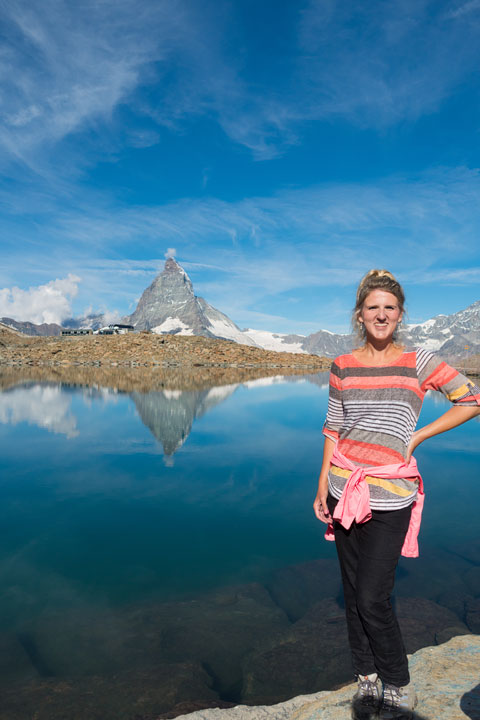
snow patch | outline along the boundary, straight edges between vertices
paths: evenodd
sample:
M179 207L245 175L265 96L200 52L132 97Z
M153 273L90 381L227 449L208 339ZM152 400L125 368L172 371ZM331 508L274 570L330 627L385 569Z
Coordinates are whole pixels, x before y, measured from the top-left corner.
M213 334L219 337L235 341L240 344L251 345L252 343L251 339L249 338L233 324L230 324L221 319L210 316L207 313L207 317L209 322L208 330Z
M159 334L167 333L171 332L175 332L180 335L194 335L193 330L182 321L178 318L172 317L168 317L162 324L152 328L152 332Z
M444 343L443 339L441 340L433 338L427 338L421 340L421 347L426 350L437 351L441 348Z
M249 337L258 345L264 349L280 352L286 352L303 354L307 354L300 342L286 342L282 339L287 338L287 334L274 333L267 331L249 329L244 332Z

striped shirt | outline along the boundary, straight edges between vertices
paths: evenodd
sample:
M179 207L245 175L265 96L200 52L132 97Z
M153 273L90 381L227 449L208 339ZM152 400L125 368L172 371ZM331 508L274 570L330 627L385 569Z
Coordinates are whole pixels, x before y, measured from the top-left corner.
M470 380L430 351L419 349L404 350L400 358L388 365L368 366L361 363L351 353L336 358L331 367L328 411L323 431L326 436L338 443L338 450L356 465L363 466L397 464L405 461L408 444L416 426L425 394L429 390L441 391L453 404L469 406L480 405L480 389ZM367 475L366 480L369 486L371 509L390 510L406 507L414 501L418 488L414 481L402 478L387 480ZM339 499L351 471L331 465L328 478L329 491L333 497Z

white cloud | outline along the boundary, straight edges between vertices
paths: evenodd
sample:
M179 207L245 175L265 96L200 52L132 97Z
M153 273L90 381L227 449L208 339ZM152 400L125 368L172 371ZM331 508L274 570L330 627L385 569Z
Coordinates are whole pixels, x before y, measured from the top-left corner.
M70 273L66 278L53 280L43 285L32 287L26 290L16 287L0 289L0 316L12 318L18 321L30 321L36 323L60 323L71 314L71 301L77 295L80 278Z
M176 248L167 248L167 249L164 255L166 259L170 258L174 258L177 254L177 252Z

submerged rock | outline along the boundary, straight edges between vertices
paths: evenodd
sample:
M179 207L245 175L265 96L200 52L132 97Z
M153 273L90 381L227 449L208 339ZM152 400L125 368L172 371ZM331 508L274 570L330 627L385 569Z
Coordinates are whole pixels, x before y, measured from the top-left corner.
M480 633L480 598L467 600L466 607L466 622L471 632L476 633Z
M292 621L300 619L311 606L323 599L340 596L342 592L340 572L336 558L330 559L319 559L304 563L281 568L273 573L267 585L271 595L275 601L287 614Z
M10 635L0 636L0 670L0 687L4 700L0 720L17 720L34 717L38 720L97 720L150 720L221 703L274 703L306 693L331 688L352 678L344 611L337 599L331 597L312 603L316 593L323 592L322 585L316 586L314 568L301 566L296 578L304 577L299 589L306 591L308 608L293 624L263 586L256 583L231 587L175 602L154 603L118 608L77 607L45 614L23 626L17 637ZM449 640L451 636L469 632L480 626L480 599L467 599L465 606L466 624L451 610L428 599L402 597L397 600L397 611L408 651ZM284 588L283 603L293 613L303 610L298 592L279 583L277 574L277 592Z
M64 679L52 678L39 678L26 684L0 684L2 700L0 708L0 720L26 720L31 717L37 720L120 720L138 720L156 718L160 714L184 703L193 697L211 706L216 704L219 699L216 693L211 687L212 679L199 663L179 663L175 664L160 664L147 670L130 672L111 676L97 676Z
M440 595L437 600L438 604L446 607L456 614L461 621L466 622L466 606L468 601L474 598L470 595L466 595L454 587L453 587Z
M273 703L303 693L329 688L333 685L348 681L352 675L344 612L334 599L325 599L316 604L281 636L273 647L254 652L244 660L244 683L242 691L242 701L250 704Z
M469 633L469 629L458 617L454 612L425 598L398 598L396 604L396 611L407 653L413 653L423 647L444 642L454 636Z
M164 664L190 663L207 671L218 697L237 699L242 680L241 664L244 657L262 642L274 637L290 625L285 613L276 606L263 586L254 583L229 588L199 596L195 599L113 609L80 608L43 615L24 629L23 636L42 675L66 680L91 676L111 676L128 672L150 672L151 668ZM195 684L184 699L190 701L203 700L195 696Z
M395 581L395 592L397 596L412 596L425 597L435 601L443 594L453 587L464 595L471 593L464 576L471 568L471 563L455 554L441 549L428 547L421 547L421 554L419 558L412 559L408 558L400 558Z
M468 569L464 575L464 579L470 592L475 596L480 596L480 566L475 566Z
M28 646L26 648L23 639L13 632L9 633L4 632L0 634L0 681L5 681L12 682L21 680L26 681L34 678L38 676L38 671L32 662Z

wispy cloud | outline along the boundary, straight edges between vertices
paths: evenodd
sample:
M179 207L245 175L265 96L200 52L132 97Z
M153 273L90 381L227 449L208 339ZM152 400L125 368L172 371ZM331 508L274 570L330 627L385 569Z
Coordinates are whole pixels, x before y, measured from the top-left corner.
M0 132L0 158L5 169L15 161L42 175L72 174L104 157L115 157L127 144L140 149L162 142L161 127L180 133L186 120L206 116L219 126L228 138L250 150L257 159L269 159L299 140L304 122L320 118L342 117L356 124L379 127L432 113L478 64L480 56L478 37L478 0L471 0L451 10L451 4L412 0L398 4L378 0L361 6L344 0L335 3L312 0L297 13L288 45L282 49L289 62L275 54L241 60L245 52L235 30L242 20L233 6L225 5L220 13L217 3L204 3L201 8L189 0L159 0L136 3L131 0L73 3L62 0L20 0L14 3L2 2L5 42L0 69L3 108ZM127 111L140 121L127 127L120 121ZM270 80L280 61L282 70L273 85ZM82 132L81 152L73 141ZM62 157L54 150L63 142Z
M6 37L0 72L3 105L0 135L0 148L4 167L14 160L42 175L63 173L53 149L64 140L63 170L72 173L102 156L114 156L126 144L137 148L148 147L161 141L158 126L180 131L185 118L209 114L232 140L246 146L259 156L265 157L275 153L275 146L290 137L288 118L290 111L280 103L254 92L241 77L237 63L227 56L222 41L233 18L208 3L200 8L188 0L159 0L139 4L129 0L106 0L102 2L70 3L65 0L47 0L40 2L21 0L15 3L1 3ZM123 126L119 117L125 108L146 121L127 129ZM80 132L84 134L81 154L69 140Z
M4 151L37 170L36 155L46 143L50 146L68 135L88 126L92 129L99 120L107 123L115 107L138 85L140 68L145 62L159 59L160 48L153 46L151 34L139 42L141 30L148 19L141 10L133 17L130 4L123 1L97 3L91 2L75 4L57 0L35 3L21 1L16 3L3 3L5 25L10 42L3 58L1 76L4 100L4 114L0 142ZM159 3L159 16L165 3Z
M480 11L480 0L470 0L467 2L461 3L454 9L448 12L446 16L448 18L458 18L476 11Z
M312 116L345 117L356 124L379 127L416 119L426 113L435 112L452 91L478 64L480 53L478 38L479 25L469 17L464 23L463 16L472 12L478 4L477 0L464 4L448 17L446 13L451 7L451 2L432 3L427 0L410 0L400 3L385 3L380 0L363 4L355 4L345 0L326 2L311 0L304 10L299 35L303 56L300 62L301 77L308 80L310 101L309 105ZM457 23L450 22L453 17L458 19Z
M175 240L176 255L210 265L221 265L222 256L241 256L243 248L248 248L250 257L275 252L273 245L283 254L285 248L290 248L290 261L307 256L306 249L316 245L324 251L331 248L324 260L327 266L338 265L337 246L341 248L342 260L365 259L365 254L385 250L378 246L382 236L388 236L389 257L403 257L411 250L415 250L417 261L433 262L446 257L461 244L463 259L468 260L478 253L477 234L480 223L480 172L461 168L454 170L440 169L411 178L398 176L369 183L330 184L295 190L285 190L271 197L255 197L231 203L211 198L176 202L157 207L103 208L85 208L85 212L61 214L50 225L53 236L73 241L80 247L94 237L98 246L119 250L133 242L144 250ZM134 271L160 261L148 259L128 268ZM194 257L206 245L211 246L210 257Z

